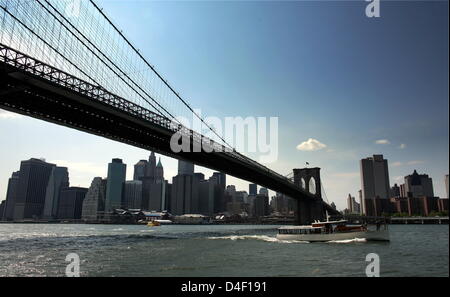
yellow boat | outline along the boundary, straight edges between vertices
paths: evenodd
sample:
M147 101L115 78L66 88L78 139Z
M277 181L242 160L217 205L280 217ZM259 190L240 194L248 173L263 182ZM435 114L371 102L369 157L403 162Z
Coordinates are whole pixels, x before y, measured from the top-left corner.
M152 222L148 222L147 226L152 227L156 226L160 226L161 224L159 222L155 221L150 221Z

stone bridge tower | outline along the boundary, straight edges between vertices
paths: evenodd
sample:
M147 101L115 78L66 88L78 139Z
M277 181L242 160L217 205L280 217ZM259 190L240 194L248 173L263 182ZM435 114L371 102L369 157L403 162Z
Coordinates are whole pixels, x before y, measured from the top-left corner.
M294 169L294 183L316 197L312 201L304 198L297 199L297 223L300 225L311 224L315 220L325 220L325 209L323 205L322 195L321 191L322 185L321 187L320 168L312 168Z

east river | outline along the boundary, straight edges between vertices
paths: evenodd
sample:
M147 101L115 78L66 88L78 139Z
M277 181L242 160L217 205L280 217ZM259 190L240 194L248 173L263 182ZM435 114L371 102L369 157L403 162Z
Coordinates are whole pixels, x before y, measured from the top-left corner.
M449 225L389 225L391 242L367 242L356 240L339 242L315 243L280 241L276 239L277 226L245 225L165 225L158 227L149 227L142 225L4 224L0 224L0 276L64 276L67 267L66 256L71 253L76 253L80 260L80 276L181 276L185 277L278 276L298 276L302 277L319 276L366 276L366 254L375 253L380 256L380 276L449 276Z

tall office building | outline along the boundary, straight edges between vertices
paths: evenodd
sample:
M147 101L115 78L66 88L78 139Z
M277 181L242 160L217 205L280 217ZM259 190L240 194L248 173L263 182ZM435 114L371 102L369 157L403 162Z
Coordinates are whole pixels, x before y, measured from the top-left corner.
M449 175L447 175L449 174L445 175L445 183L446 195L448 199L449 197Z
M269 197L269 193L267 188L261 187L259 193L260 195L264 195L268 197Z
M269 215L269 197L263 194L259 194L257 195L256 195L253 201L253 216L258 218L264 216Z
M347 209L351 214L353 211L353 203L351 194L349 194L347 198Z
M275 198L274 196L274 200L273 207L274 211L285 215L289 213L289 210L288 197L281 193L277 192Z
M248 193L245 191L236 191L236 202L245 203L247 203L248 199Z
M162 196L162 190L161 186L154 186L155 183L161 184L165 184L164 175L164 171L160 158L158 163L156 163L156 157L153 151L148 159L150 160L146 164L146 168L144 176L143 176L138 179L142 181L142 198L141 209L146 210L153 210L155 204L150 205L150 201L156 202L152 197L152 192L154 196L156 190L157 191L160 190Z
M83 202L88 191L88 188L74 187L69 187L67 188L61 189L59 197L57 216L58 219L69 220L77 220L81 219L82 213Z
M194 164L180 160L179 159L178 170L178 175L173 178L171 200L171 212L176 215L199 213L199 185L202 178L201 175L195 174L194 176Z
M405 176L405 185L406 197L420 198L424 196L429 197L434 197L434 192L433 188L432 179L428 175L424 174L418 174L416 170L410 175Z
M178 162L178 175L193 175L194 173L194 164L186 161L180 160Z
M105 211L108 212L112 211L117 208L122 208L122 197L123 187L126 177L126 164L123 163L121 159L113 159L111 163L108 164L107 189L106 187L106 198Z
M384 155L373 155L373 157L360 160L361 180L363 199L373 199L378 196L383 199L389 198L389 192L390 188L388 166L388 161L382 157Z
M360 203L356 202L356 201L355 197L351 196L351 194L349 194L347 200L347 209L349 213L354 214L360 214Z
M211 178L216 179L216 183L221 186L224 191L226 187L226 174L225 174L221 172L214 172L213 174L210 179L212 179Z
M147 171L148 161L146 160L140 160L139 162L134 165L134 171L133 180L142 180L142 178L146 176Z
M219 185L215 183L215 179L210 178L209 180L203 180L199 182L199 213L203 215L210 216L214 215L214 195L214 191L215 187L219 187Z
M235 185L229 185L226 187L226 191L225 191L228 196L230 201L226 201L229 202L235 202L236 198L236 189Z
M398 197L400 196L400 187L396 184L395 183L393 187L391 187L390 192L389 198Z
M82 206L82 219L86 221L97 221L100 217L100 213L104 212L105 207L107 180L100 177L95 177L92 182L90 187L87 192Z
M2 200L4 201L1 201L0 206L0 221L1 221L5 220L3 219L6 206L6 200Z
M19 220L35 218L42 218L46 195L46 191L50 176L53 169L56 165L45 162L44 160L31 158L33 159L21 162L17 195L14 210L14 220Z
M57 166L52 169L46 191L44 210L43 217L47 219L57 219L58 206L60 198L60 193L62 189L69 187L69 178L68 169L65 167L57 167Z
M13 220L15 203L16 203L16 199L18 192L19 176L20 172L19 171L15 172L14 172L8 182L7 194L6 199L6 203L3 215L3 220L4 220L8 221Z
M363 215L364 213L364 202L363 197L362 190L358 190L358 195L360 207L360 214Z
M168 195L169 186L168 182L164 178L164 169L160 158L155 168L155 173L154 182L149 185L149 189L148 200L145 204L147 205L147 209L151 211L162 211L167 209L168 205L167 201Z
M131 181L127 181L124 183L123 196L123 200L122 207L126 208L127 209L140 209L142 204L142 181L138 180L135 180Z
M249 195L257 195L257 185L255 184L249 184Z
M170 195L170 186L168 182L168 181L163 180L153 184L150 187L150 197L148 205L150 206L147 208L151 211L163 211L168 209L168 199Z

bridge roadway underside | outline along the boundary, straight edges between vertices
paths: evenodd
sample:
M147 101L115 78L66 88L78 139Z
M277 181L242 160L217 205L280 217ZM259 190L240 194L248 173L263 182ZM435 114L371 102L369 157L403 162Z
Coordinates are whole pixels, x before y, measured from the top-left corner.
M218 152L208 153L174 153L170 147L170 142L173 132L153 123L142 119L108 104L98 101L29 73L23 72L11 66L0 62L0 108L42 120L93 134L148 150L152 150L170 157L181 159L255 183L281 193L298 200L302 210L300 215L299 222L306 223L310 221L310 217L317 217L319 212L306 209L312 205L320 204L319 209L333 211L325 202L312 200L311 196L306 194L293 184L277 178L262 170L253 168L247 164L227 154Z

